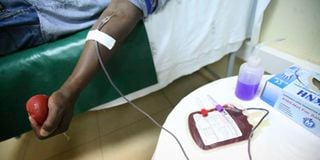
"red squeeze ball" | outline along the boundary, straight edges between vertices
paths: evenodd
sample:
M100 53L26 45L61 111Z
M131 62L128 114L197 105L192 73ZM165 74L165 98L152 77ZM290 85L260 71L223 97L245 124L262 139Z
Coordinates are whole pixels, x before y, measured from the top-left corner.
M26 105L26 109L29 114L38 124L38 125L42 125L45 120L46 120L48 113L48 101L49 97L46 95L40 94L38 95L33 96L27 101Z

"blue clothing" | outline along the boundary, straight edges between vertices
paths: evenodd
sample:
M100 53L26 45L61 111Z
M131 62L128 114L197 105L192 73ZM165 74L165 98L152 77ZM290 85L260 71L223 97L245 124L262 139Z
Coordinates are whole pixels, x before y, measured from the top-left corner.
M44 40L41 35L40 25L39 23L39 19L37 15L35 7L34 7L27 3L23 1L13 1L9 3L6 1L0 3L0 57L6 54L14 51L18 49L22 49L27 48L40 44L44 42Z
M27 30L32 30L31 34L33 35L33 32L37 32L39 38L39 42L45 42L54 40L61 36L69 34L92 26L100 15L103 10L107 7L111 0L54 0L50 1L46 0L0 0L0 3L3 4L5 12L13 10L18 10L22 8L25 10L21 13L19 12L6 16L8 14L0 12L0 42L4 41L10 36L1 36L9 30L11 30L11 26L16 26L20 25L20 21L23 21L23 17L21 16L16 17L17 13L22 14L33 19L27 22ZM140 9L141 9L145 17L163 6L166 0L127 0L130 2ZM12 24L10 25L4 25L2 20L7 21ZM28 35L25 33L18 33L19 35L17 41L22 37L21 34L25 34L24 36ZM38 30L34 30L35 24L38 28ZM0 50L4 50L1 45ZM39 33L39 26L41 31ZM17 46L18 49L22 47Z
M92 26L96 20L100 15L100 14L107 6L110 2L110 0L25 0L37 8L37 12L39 17L43 37L46 41L50 41L54 40L63 35L69 34L80 30Z
M53 40L62 35L65 35L92 26L103 10L107 7L111 0L50 0L52 1L44 0L25 0L37 8L37 11L40 21L43 38L47 41ZM157 0L128 0L143 11L145 17L152 13L147 10L153 10L156 5ZM150 4L149 9L147 4Z

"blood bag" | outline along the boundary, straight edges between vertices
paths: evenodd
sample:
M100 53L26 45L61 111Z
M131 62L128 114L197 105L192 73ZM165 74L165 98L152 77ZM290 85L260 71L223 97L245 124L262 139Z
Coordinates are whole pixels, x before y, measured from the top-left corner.
M202 149L206 150L225 145L245 140L249 138L250 133L252 129L252 125L247 121L247 116L243 114L241 110L230 104L228 104L223 106L223 110L212 109L205 115L200 111L191 113L188 119L189 129L192 137L197 145Z

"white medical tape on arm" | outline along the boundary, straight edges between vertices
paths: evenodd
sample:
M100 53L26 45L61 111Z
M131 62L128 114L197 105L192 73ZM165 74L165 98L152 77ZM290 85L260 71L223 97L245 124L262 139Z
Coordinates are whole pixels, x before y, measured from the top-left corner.
M88 36L87 34L86 40L93 40L98 42L110 50L114 47L116 40L107 34L98 30L91 30L90 32L89 30Z

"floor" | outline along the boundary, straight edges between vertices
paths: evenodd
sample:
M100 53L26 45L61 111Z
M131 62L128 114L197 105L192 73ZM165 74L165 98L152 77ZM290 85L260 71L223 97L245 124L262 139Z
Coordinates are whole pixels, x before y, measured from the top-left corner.
M10 160L129 160L150 160L156 145L160 130L140 113L127 104L116 107L97 111L87 112L74 117L68 130L65 135L62 134L46 140L38 140L31 131L24 134L19 138L12 138L0 143L0 151L1 159ZM185 96L194 90L203 85L217 79L208 73L204 68L190 75L182 77L163 89L136 100L134 102L158 121L162 124L170 112L177 103ZM226 58L216 63L206 66L221 75L225 73ZM239 61L234 69L238 71L239 64Z

